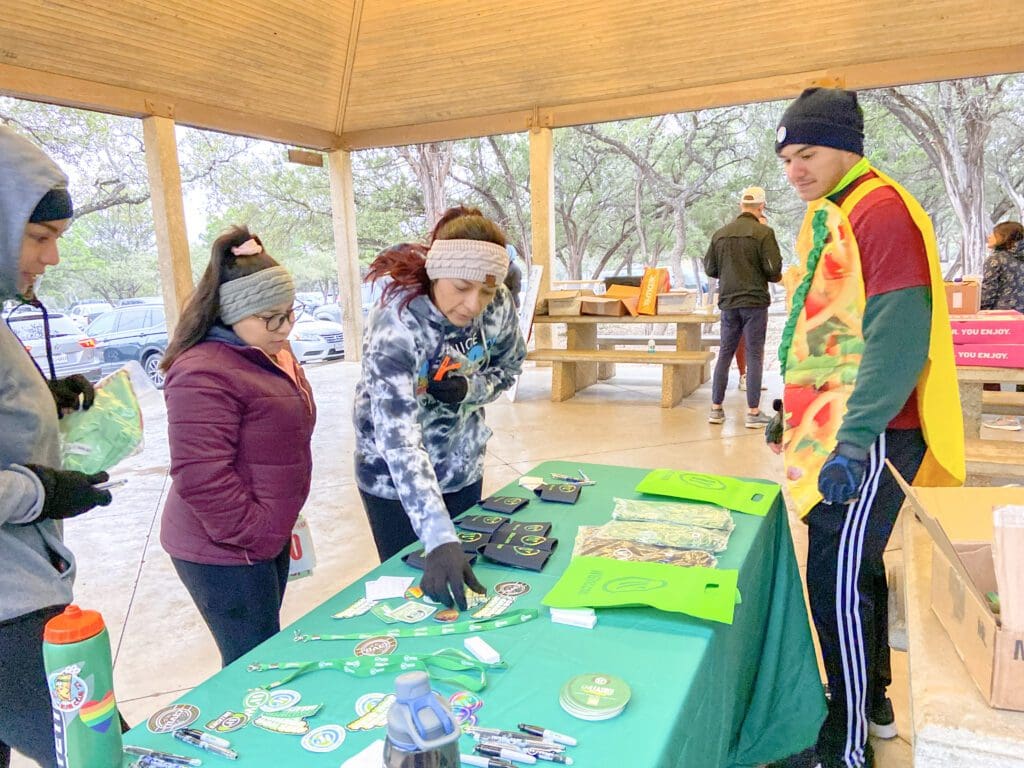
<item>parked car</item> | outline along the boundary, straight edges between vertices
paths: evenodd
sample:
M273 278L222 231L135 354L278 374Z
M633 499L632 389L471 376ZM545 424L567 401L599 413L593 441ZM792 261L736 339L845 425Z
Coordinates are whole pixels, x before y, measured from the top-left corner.
M163 388L164 376L159 366L168 342L168 337L163 304L161 302L120 307L99 316L89 326L86 332L96 340L102 351L102 370L104 376L131 361L138 361L146 373L157 388Z
M135 305L159 303L163 300L159 297L132 297L119 300L117 306L120 307Z
M311 316L316 319L341 324L342 320L342 313L340 304L336 302L324 304L317 307L310 313L308 309L305 316Z
M299 363L340 358L344 357L344 346L343 329L340 324L306 315L298 317L289 335L289 339L294 356Z
M109 302L93 300L94 301L87 301L75 302L68 308L67 314L81 329L87 326L100 315L113 309L113 306Z
M101 359L97 349L97 342L81 330L69 316L51 311L48 315L49 334L55 374L59 378L77 374L85 375L89 380L94 382L101 378ZM50 376L47 358L45 326L42 313L33 307L25 306L14 311L8 318L8 326L26 348L46 377Z

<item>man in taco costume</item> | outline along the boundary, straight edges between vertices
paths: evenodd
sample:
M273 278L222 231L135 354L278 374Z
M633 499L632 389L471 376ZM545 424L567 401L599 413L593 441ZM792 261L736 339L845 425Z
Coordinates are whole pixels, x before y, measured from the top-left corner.
M807 580L812 616L820 642L830 693L828 713L815 746L779 765L857 768L874 765L868 734L890 739L897 734L886 689L890 682L886 579L882 557L904 497L885 461L918 486L960 486L965 475L963 432L948 311L933 229L926 212L906 190L873 166L864 155L863 116L854 91L816 88L805 90L786 110L777 131L776 149L790 183L808 206L797 244L799 275L779 353L785 383L781 424L766 433L770 444L784 454L788 495L809 529Z

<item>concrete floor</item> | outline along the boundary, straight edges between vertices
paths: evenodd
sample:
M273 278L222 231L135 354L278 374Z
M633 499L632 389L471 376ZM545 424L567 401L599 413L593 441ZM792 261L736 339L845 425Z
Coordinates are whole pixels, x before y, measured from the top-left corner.
M127 485L115 491L113 505L68 522L67 540L80 562L75 601L80 605L103 612L113 643L115 690L125 718L134 725L220 669L215 645L158 541L160 511L169 482L165 421L158 397L147 407L146 450L123 463L114 476L128 478ZM544 460L564 459L642 467L668 467L716 473L781 478L781 461L765 448L761 431L743 428L744 394L736 389L735 372L726 399L727 422L722 426L709 425L705 419L710 396L707 384L671 411L660 408L660 373L647 366L620 366L617 378L592 387L565 403L550 403L550 369L527 369L522 378L516 404L503 398L488 408L488 423L494 432L487 454L483 491L494 492ZM287 625L377 565L377 559L353 479L351 405L359 365L341 362L307 367L318 405L319 421L314 438L313 491L304 511L314 534L319 563L313 576L289 584L281 623ZM895 683L890 690L901 735L910 734L906 655L893 653ZM903 768L912 764L910 745L902 737L875 745L878 768ZM803 524L791 520L801 570L806 562L806 536ZM781 391L778 372L767 374L764 406ZM899 541L892 542L890 556L899 558ZM25 768L31 764L15 756L13 767Z

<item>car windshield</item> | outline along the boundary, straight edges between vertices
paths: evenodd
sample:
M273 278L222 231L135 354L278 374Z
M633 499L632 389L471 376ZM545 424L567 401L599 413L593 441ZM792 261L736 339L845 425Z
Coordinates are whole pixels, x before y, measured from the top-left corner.
M22 342L27 342L33 340L40 340L44 338L44 325L42 315L34 314L25 316L15 316L10 319L9 325ZM76 336L81 335L81 331L68 316L51 314L49 318L50 334L51 338L66 336Z

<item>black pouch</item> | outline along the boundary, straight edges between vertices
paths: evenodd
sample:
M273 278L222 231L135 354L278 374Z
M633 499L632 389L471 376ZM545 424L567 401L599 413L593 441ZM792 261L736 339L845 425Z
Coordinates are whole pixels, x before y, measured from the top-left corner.
M419 549L402 557L402 561L408 565L418 570L425 570L426 554L424 549ZM466 551L467 559L471 566L477 559L477 555L475 551L472 552Z
M547 551L553 551L559 543L557 539L517 530L509 526L504 526L490 537L489 543L541 549Z
M529 503L529 499L525 497L505 496L492 496L479 503L479 506L486 510L506 514L512 514L524 507Z
M562 483L560 484L545 484L538 487L533 491L544 501L572 504L576 503L580 495L581 487L578 485L570 483Z
M473 555L477 554L480 548L491 541L493 535L476 531L471 531L459 530L457 533L465 553Z
M507 520L504 525L500 527L499 531L507 536L510 533L524 534L545 537L549 535L552 526L550 522L536 521L519 521Z
M550 550L543 550L538 548L498 544L492 542L485 546L481 553L486 559L504 565L538 572L542 570L552 553Z
M509 521L505 518L494 515L467 515L455 521L455 524L465 530L491 534Z

